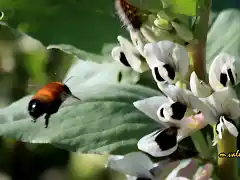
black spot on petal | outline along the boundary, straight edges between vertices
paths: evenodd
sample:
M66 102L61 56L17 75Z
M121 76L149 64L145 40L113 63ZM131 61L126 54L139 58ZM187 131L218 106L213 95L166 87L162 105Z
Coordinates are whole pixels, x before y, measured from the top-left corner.
M223 73L221 73L220 76L220 83L225 87L226 87L227 81L227 75Z
M176 102L171 105L171 106L173 114L172 117L174 119L181 120L184 116L185 113L187 109L187 106L183 104L180 103L180 102Z
M169 65L167 64L163 65L163 66L166 70L168 73L168 77L173 80L174 80L175 76L175 72L173 68Z
M135 180L151 180L151 178L141 178L139 177Z
M228 69L227 72L230 79L231 84L234 85L235 85L235 82L231 69Z
M160 109L160 116L163 117L164 117L163 110L165 109L161 108L163 109Z
M128 67L132 67L131 66L128 61L124 53L122 51L120 54L120 62L126 66Z
M154 73L156 77L157 80L160 81L164 81L164 80L161 76L158 70L158 67L154 67Z
M176 147L177 141L177 136L178 128L176 127L169 127L169 128L162 130L164 131L158 132L160 133L156 136L155 140L161 150L163 151L173 148L175 145Z
M220 121L218 121L218 123L216 125L215 131L218 136L219 133L217 129L219 128L217 128L220 123Z

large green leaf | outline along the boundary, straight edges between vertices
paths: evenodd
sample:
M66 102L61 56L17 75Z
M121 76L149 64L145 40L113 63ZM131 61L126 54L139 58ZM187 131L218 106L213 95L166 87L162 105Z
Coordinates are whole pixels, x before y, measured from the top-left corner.
M136 72L132 69L124 66L120 63L113 60L111 54L106 52L101 55L94 54L83 51L75 47L70 45L61 44L59 45L51 45L46 48L50 50L56 49L60 50L64 55L68 55L70 59L76 61L69 70L64 81L72 76L77 77L73 79L68 83L73 84L74 89L79 87L76 85L88 84L110 83L112 84L117 83L136 84L139 80L140 74ZM104 63L97 63L101 60ZM107 46L106 49L110 49ZM98 62L93 62L97 60Z
M182 14L190 16L195 16L196 14L196 10L197 0L162 0L167 7L171 8L171 11L178 14Z
M101 64L89 61L76 60L76 63L70 68L64 81L71 77L75 77L66 83L71 86L72 84L72 88L76 89L83 85L102 84L113 84L117 83L130 84L135 84L139 79L140 74L135 72L131 68L127 68L116 62L107 63Z
M75 56L80 59L85 60L96 61L100 62L107 61L111 61L112 59L111 54L110 47L106 47L108 48L107 52L102 53L102 55L100 54L96 54L84 51L77 48L71 45L64 44L61 44L57 45L50 45L46 48L50 50L55 49L61 50L62 52L70 55Z
M33 124L27 114L27 104L30 98L31 97L26 97L1 110L0 119L0 134L5 136L26 142L37 143L49 143L61 148L73 151L105 153L110 152L114 154L123 154L136 149L136 144L139 138L157 128L156 123L135 108L132 103L137 100L161 94L158 91L134 85L101 85L96 84L91 86L83 86L73 93L84 100L82 103L69 100L70 101L51 117L49 127L45 130L43 118L40 118L36 124Z
M240 33L239 35L240 29L240 23L239 25L240 19L240 11L236 9L231 9L229 10L225 10L220 13L217 17L215 21L212 25L210 31L209 29L207 44L207 67L209 68L210 65L216 55L221 52L225 52L238 56L240 55Z

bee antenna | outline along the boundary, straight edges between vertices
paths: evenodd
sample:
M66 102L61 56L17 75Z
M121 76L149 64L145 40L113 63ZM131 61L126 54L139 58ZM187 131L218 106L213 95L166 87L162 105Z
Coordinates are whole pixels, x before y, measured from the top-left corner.
M76 99L81 101L81 99L76 96L72 94L71 93L71 97L75 98Z
M72 76L68 78L64 83L65 84L72 78L76 76Z

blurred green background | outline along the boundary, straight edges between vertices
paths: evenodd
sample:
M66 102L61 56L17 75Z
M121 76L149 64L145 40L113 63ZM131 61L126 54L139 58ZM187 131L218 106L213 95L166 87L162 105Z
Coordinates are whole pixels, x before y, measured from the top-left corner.
M46 51L43 45L47 46L51 44L70 44L84 51L96 54L110 52L109 47L116 43L116 38L118 34L128 36L127 32L121 26L114 10L113 0L103 0L99 1L93 0L0 0L0 8L4 13L5 17L1 20L9 25L14 29L1 26L0 35L0 107L4 107L26 95L33 92L36 88L28 85L33 85L40 86L50 81L61 81L72 63L71 59L57 50ZM2 137L0 140L0 180L48 180L52 179L63 180L94 180L121 179L121 175L111 171L105 170L103 166L106 160L107 156L91 155L83 155L72 153L47 145L26 144ZM227 1L223 0L214 0L212 9L214 15L226 8L239 8L240 4L238 0ZM15 30L18 30L28 34L29 36L23 35ZM104 59L99 60L104 62Z

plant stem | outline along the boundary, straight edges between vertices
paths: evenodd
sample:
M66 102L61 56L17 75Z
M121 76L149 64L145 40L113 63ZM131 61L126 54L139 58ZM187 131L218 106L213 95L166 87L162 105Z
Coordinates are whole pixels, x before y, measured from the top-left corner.
M234 157L233 158L229 158L225 157L221 158L218 156L218 175L221 180L229 180L227 179L237 180L239 179L238 172L238 166L237 162L238 158ZM222 135L222 139L218 141L218 154L224 152L225 154L230 153L236 152L237 150L237 138L233 136L227 131L225 130ZM215 130L215 127L214 128Z
M200 154L202 158L206 159L210 158L210 152L208 146L208 145L201 131L198 131L194 133L194 135L193 133L191 137L193 142L195 146L195 147Z
M205 62L206 56L206 44L208 29L209 15L211 8L211 0L199 0L198 3L199 6L197 10L197 15L199 19L195 25L194 30L194 35L197 42L189 45L189 52L191 55L193 62L194 69L198 77L199 78L204 81L206 81L206 75L205 70L206 60Z

